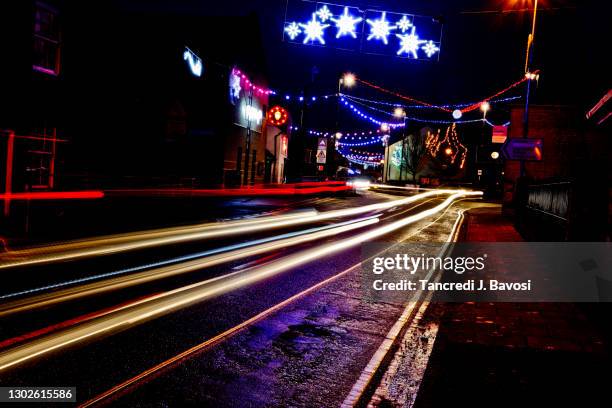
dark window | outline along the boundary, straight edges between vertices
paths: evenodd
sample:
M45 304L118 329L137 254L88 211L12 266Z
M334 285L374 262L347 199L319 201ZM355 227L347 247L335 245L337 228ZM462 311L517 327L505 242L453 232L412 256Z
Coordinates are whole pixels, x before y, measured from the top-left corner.
M40 2L36 2L34 12L33 47L33 70L55 76L59 75L60 69L60 32L58 20L58 14L56 10Z

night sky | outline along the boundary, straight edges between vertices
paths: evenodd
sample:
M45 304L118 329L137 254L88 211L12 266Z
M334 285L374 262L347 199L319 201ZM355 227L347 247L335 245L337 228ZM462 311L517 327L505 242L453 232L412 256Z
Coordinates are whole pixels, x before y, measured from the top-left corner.
M486 97L522 77L526 43L531 21L531 12L500 13L499 10L521 9L532 4L532 0L479 0L453 1L433 0L387 1L375 0L345 0L339 3L353 6L442 17L444 24L440 62L417 61L384 56L368 55L314 46L302 46L281 41L286 4L286 0L235 0L231 1L161 0L153 1L132 0L122 3L122 7L167 13L213 15L230 15L255 13L259 17L263 42L265 46L268 72L271 87L283 92L298 93L305 87L311 92L334 92L339 75L350 70L363 78L412 96L436 103L447 103L473 101ZM533 68L541 70L541 78L532 102L546 104L576 104L586 107L595 103L610 87L610 8L608 1L541 0L534 53ZM312 83L312 66L317 66L319 74ZM232 27L227 27L227 32L220 35L232 36Z

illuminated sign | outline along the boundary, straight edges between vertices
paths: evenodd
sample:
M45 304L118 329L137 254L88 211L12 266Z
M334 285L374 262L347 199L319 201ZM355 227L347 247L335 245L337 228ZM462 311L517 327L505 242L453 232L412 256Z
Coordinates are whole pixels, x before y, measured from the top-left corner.
M283 35L284 41L308 45L325 46L367 53L397 56L403 58L429 60L438 60L441 46L442 24L429 17L370 9L362 10L356 7L305 0L288 0Z
M281 126L287 123L288 118L288 114L287 110L280 106L273 106L268 112L267 118L269 123L275 126Z
M183 59L186 61L191 73L197 77L201 77L203 70L203 64L201 59L192 51L186 46L183 55Z

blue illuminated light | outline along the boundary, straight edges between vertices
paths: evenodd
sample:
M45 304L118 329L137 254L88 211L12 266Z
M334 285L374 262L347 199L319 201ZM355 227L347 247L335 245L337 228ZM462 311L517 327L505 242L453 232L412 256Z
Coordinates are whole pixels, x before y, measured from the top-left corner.
M330 19L336 23L336 27L338 28L336 39L346 35L349 35L356 39L356 30L355 25L363 20L361 17L354 18L349 12L348 7L345 7L342 15L340 15L338 19L332 18Z
M332 17L332 13L331 12L325 4L323 7L316 12L316 14L320 19L322 22L326 22L328 20Z
M396 26L390 26L388 21L385 19L386 15L386 12L382 12L381 16L378 20L373 20L367 19L366 21L370 26L370 33L367 39L368 41L372 39L382 40L385 45L388 44L388 36L390 35L390 31L396 29Z
M413 26L410 34L395 34L400 40L400 49L398 50L397 55L408 54L412 54L413 58L418 58L417 52L421 44L426 43L427 41L419 39L419 36L415 34L416 27Z
M372 54L386 55L405 58L429 60L437 60L440 53L441 44L442 24L428 16L421 16L408 13L371 9L363 10L355 6L340 4L332 4L309 0L287 0L286 16L283 29L283 37L284 41L309 45L330 47ZM333 28L333 35L329 32L326 28Z
M285 33L286 31L291 40L293 40L302 32L299 26L296 22L291 22L285 29Z
M186 46L183 55L183 59L188 62L188 65L192 74L197 77L201 77L203 68L202 60L192 51Z
M303 41L304 44L311 42L317 41L323 45L325 44L324 35L324 30L330 26L329 24L322 24L316 19L316 15L314 12L312 15L312 19L305 24L300 23L299 25L304 29L305 37Z
M429 59L430 58L434 55L434 54L440 50L433 42L434 41L429 40L421 49L425 52Z
M403 15L401 19L396 23L396 25L404 34L409 28L413 27L413 26L412 22L408 19L406 15Z

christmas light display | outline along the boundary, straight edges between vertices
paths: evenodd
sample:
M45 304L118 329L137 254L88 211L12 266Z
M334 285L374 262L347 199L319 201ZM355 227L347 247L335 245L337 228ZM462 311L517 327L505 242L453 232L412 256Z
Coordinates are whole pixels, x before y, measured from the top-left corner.
M427 42L426 40L420 40L418 35L415 34L416 27L413 26L410 34L395 34L400 40L400 48L397 52L398 55L407 54L412 54L413 58L418 58L418 52L420 45ZM432 55L427 55L430 57Z
M396 27L400 29L402 33L406 32L409 28L413 27L413 25L406 15L403 15L401 19L396 23Z
M342 15L338 19L332 18L330 19L336 23L337 31L336 38L339 38L343 36L348 35L352 36L353 38L357 38L355 25L363 20L360 16L356 18L349 14L349 8L345 7Z
M302 33L302 32L299 26L296 22L291 23L285 27L285 31L289 36L291 40L294 40L298 35Z
M316 18L316 14L313 12L312 19L305 24L300 23L299 26L303 28L305 35L303 42L305 44L312 42L317 41L321 44L325 45L324 34L324 30L331 25L327 24L321 24Z
M384 158L384 154L368 155L354 154L349 152L345 152L338 148L336 148L336 151L350 162L362 165L373 166L380 166L381 162Z
M273 107L269 110L267 115L267 119L270 124L274 126L281 126L287 123L289 117L288 113L286 109L278 105Z
M326 131L320 131L312 129L308 130L308 134L318 136L328 137L335 136L336 138L351 139L355 139L357 138L362 139L362 137L367 137L371 135L381 134L381 129L366 131L343 132L341 131L336 132Z
M359 97L352 95L342 94L341 92L340 96L346 97L352 100L362 101L363 102L376 105L392 106L394 108L400 107L406 109L425 109L456 108L460 108L473 105L476 102L459 103L455 104L435 105L428 106L422 105L405 105L397 102L393 102L370 99ZM510 97L489 100L490 104L494 104L512 101L523 98L520 96L514 96Z
M386 12L382 12L381 17L375 20L367 19L366 21L370 26L370 33L367 38L368 41L374 39L383 41L384 44L388 44L388 37L391 31L398 28L394 26L390 26L388 21L385 19L386 15Z
M270 95L274 95L275 93L273 90L260 87L252 83L248 77L242 72L236 68L234 68L230 75L235 75L242 79L246 85L246 89L251 90L255 93L260 94ZM230 83L232 80L230 77ZM240 90L237 91L240 92Z
M392 129L405 126L405 123L389 123L386 121L377 119L371 116L364 113L360 110L356 108L353 104L349 103L345 98L341 97L341 101L343 105L354 112L354 114L379 126L381 126L385 123Z
M440 131L428 135L425 145L428 152L432 157L436 158L442 153L447 156L450 164L457 164L461 170L464 166L468 150L460 141L458 137L455 124L453 124L446 129L444 138L440 139Z
M356 77L356 81L378 91L392 95L401 99L406 100L425 106L442 110L448 112L452 112L454 111L443 105L436 105L421 101L415 98L398 93L387 89L367 81ZM485 102L490 102L496 98L507 92L528 80L527 78L522 78L505 88L486 98L460 109L459 109L462 114L479 108Z
M434 41L428 40L425 44L421 49L425 52L428 58L431 58L434 54L440 50L433 42Z
M285 14L286 18L283 30L283 37L285 41L311 45L327 46L373 54L391 55L405 58L433 60L437 59L440 49L442 28L442 24L430 17L379 10L367 9L363 10L353 6L320 2L296 0L288 0ZM419 38L416 32L427 33L427 38Z
M485 120L483 118L464 120L458 121L460 120L439 120L423 118L416 117L410 116L402 116L402 119L406 121L412 121L424 123L430 123L434 124L471 123L482 122ZM390 116L396 117L395 113L383 110L360 101L353 100L351 96L345 95L344 94L342 98L351 102L362 106L368 109ZM401 123L397 125L403 126L405 124Z

